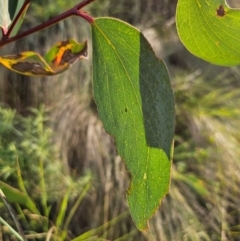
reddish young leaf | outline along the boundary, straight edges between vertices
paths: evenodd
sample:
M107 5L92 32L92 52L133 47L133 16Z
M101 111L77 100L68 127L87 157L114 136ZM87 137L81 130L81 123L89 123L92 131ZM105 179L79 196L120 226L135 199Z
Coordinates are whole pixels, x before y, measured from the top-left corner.
M58 43L53 47L50 50L47 54L43 57L37 53L31 51L13 55L4 56L0 56L0 63L11 70L24 75L33 76L46 76L55 75L60 73L66 70L77 61L82 58L86 59L88 55L87 46L87 41L83 43L78 43L72 39L71 40L63 41Z

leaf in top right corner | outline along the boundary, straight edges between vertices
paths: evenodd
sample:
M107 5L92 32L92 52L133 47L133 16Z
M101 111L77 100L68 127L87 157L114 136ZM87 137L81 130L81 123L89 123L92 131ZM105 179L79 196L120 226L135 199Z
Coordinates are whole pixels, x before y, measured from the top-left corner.
M179 0L178 2L176 20L178 33L181 40L187 49L193 54L205 60L214 64L226 66L231 66L240 64L240 10L231 8L226 4L225 0Z

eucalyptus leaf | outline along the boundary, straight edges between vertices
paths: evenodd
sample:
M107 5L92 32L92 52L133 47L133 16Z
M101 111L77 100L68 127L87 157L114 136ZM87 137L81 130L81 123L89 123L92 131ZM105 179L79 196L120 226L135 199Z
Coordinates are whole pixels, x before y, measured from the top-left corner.
M178 34L182 42L191 53L205 60L218 65L231 66L240 64L240 14L240 10L230 8L224 0L213 0L209 1L205 0L179 0L177 7L177 14L176 18Z
M17 11L16 11L20 2L20 1L23 2L24 2L24 0L9 0L8 6L10 17L10 18L12 21L14 17Z
M12 22L14 20L21 9L23 7L25 0L9 0L9 11ZM26 13L29 6L29 4L26 4L22 12L20 18L19 16L18 20L15 25L11 32L10 37L11 37L15 36L18 32L21 26L24 19Z
M24 75L33 76L49 76L59 74L65 71L78 61L80 59L85 59L88 57L88 53L87 40L83 43L78 43L73 39L68 40L59 42L55 44L44 57L43 57L37 53L32 51L24 52L13 55L0 56L0 64L11 70Z
M167 69L163 61L158 59L155 55L150 45L139 30L124 22L110 18L97 18L92 25L93 47L93 75L94 97L98 108L99 116L103 123L105 130L115 138L117 150L119 154L125 162L127 170L130 172L131 182L127 191L127 197L131 215L139 230L143 230L147 228L147 221L152 216L159 206L162 199L169 190L172 145L174 130L174 99Z

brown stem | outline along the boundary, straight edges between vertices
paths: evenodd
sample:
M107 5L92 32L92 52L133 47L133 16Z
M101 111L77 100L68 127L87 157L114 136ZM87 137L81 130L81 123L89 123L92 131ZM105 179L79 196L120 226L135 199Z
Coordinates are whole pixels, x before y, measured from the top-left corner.
M76 5L76 6L57 16L51 19L46 22L39 25L17 35L9 38L5 38L0 41L0 47L1 47L12 42L16 41L29 35L44 29L53 25L60 21L61 21L71 16L75 15L79 16L83 18L91 24L93 23L93 19L91 16L84 12L82 12L79 10L96 0L85 0L80 3Z

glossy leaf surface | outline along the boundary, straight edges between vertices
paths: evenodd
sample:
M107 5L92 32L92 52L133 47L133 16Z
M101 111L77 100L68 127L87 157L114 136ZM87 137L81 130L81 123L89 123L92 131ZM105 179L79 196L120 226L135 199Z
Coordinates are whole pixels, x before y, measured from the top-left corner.
M18 73L31 76L44 76L55 75L61 73L66 70L78 60L81 58L87 58L88 54L87 47L87 42L83 43L78 43L74 40L67 40L57 44L43 57L37 53L33 52L25 52L15 55L4 56L0 56L0 63L6 67Z
M97 18L92 25L93 47L93 75L94 97L97 105L100 118L102 120L105 130L115 138L116 145L118 153L125 162L127 170L130 172L131 182L127 194L128 203L132 217L138 229L143 230L147 228L147 222L157 209L162 199L168 191L170 179L171 155L171 151L174 129L174 100L167 69L163 61L159 60L155 55L150 45L141 33L133 27L119 20L108 18Z
M179 37L188 50L195 55L205 60L215 64L227 66L236 65L240 64L240 10L230 8L226 3L225 0L179 0L177 8L177 18L176 18Z

